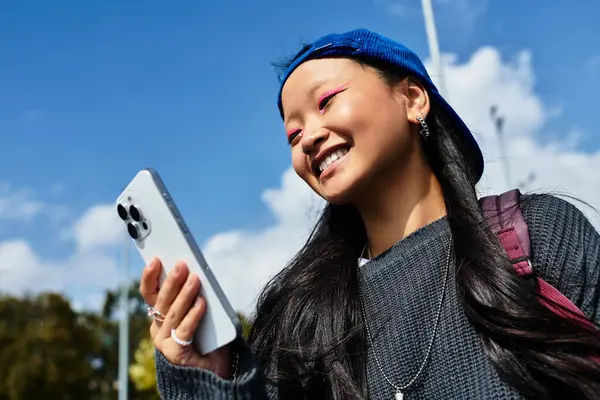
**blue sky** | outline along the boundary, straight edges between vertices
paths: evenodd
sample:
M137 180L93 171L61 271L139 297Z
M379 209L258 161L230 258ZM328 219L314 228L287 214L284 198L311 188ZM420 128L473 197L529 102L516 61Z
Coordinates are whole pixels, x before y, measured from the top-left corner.
M260 199L264 188L278 185L283 171L290 165L289 154L275 102L278 82L270 62L292 54L301 43L327 33L365 27L402 41L424 58L429 56L419 1L371 0L223 2L177 1L105 1L101 2L55 1L0 2L0 181L31 192L33 197L62 211L56 215L28 220L0 220L0 241L24 237L44 259L60 259L73 251L73 244L57 233L94 204L111 202L137 170L151 165L161 173L200 243L225 229L258 229L274 221ZM574 127L586 133L578 149L585 153L600 149L600 136L596 130L597 95L600 85L600 27L597 23L600 2L581 2L579 6L562 1L545 1L543 7L534 2L467 0L433 0L442 51L456 54L461 62L482 46L493 46L507 59L524 49L531 51L536 78L535 91L549 107L562 109L547 131L564 132ZM547 139L538 131L540 142Z

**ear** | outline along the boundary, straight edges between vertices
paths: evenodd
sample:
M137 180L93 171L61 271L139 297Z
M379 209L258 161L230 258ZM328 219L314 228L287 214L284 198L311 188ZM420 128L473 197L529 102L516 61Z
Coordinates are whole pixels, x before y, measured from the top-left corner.
M407 118L411 123L419 125L418 117L427 117L430 111L430 100L428 92L422 84L415 78L410 77L406 79L403 90L403 92L405 99L406 112Z

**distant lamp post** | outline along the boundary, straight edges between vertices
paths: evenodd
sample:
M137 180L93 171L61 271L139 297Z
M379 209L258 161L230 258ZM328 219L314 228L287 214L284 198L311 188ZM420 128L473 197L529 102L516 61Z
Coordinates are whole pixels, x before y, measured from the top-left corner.
M518 186L521 190L525 191L530 189L537 176L534 172L530 172L526 179L518 183Z
M504 116L499 115L498 108L495 104L490 107L490 117L494 125L496 133L498 139L500 155L503 166L507 188L512 188L511 179L510 168L506 154L506 150L504 142L503 131L504 124L505 120Z
M129 395L128 390L129 376L128 372L129 366L129 289L130 284L129 279L130 253L131 240L128 235L124 237L122 253L121 278L119 296L119 346L118 369L118 400L129 400Z

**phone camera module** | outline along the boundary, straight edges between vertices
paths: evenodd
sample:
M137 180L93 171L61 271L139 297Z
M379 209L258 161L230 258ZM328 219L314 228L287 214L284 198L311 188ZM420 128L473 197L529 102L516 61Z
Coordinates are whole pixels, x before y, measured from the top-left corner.
M135 206L133 204L129 209L129 213L132 219L137 222L140 222L142 218L140 210Z
M127 229L129 234L132 239L137 240L140 236L139 230L138 229L137 224L133 223L128 223L127 225Z
M117 207L117 211L120 218L124 221L126 221L129 217L129 215L126 208L121 204L120 203Z

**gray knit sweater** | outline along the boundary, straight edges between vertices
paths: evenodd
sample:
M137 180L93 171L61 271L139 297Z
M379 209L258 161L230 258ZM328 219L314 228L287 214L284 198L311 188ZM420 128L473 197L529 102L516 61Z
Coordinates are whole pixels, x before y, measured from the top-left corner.
M396 244L386 252L361 267L361 289L368 322L374 337L374 346L386 374L395 384L404 385L415 375L424 357L430 339L442 285L450 235L448 221L444 218L422 228ZM536 273L563 293L587 314L600 324L600 236L581 212L568 202L549 195L536 195L522 198L522 208L530 230L532 249L532 260ZM488 359L482 345L459 303L454 283L454 268L451 268L438 330L429 361L418 380L405 393L405 399L520 399L519 394L501 379ZM234 382L221 379L209 371L172 365L160 353L156 352L158 385L161 397L168 400L250 399L277 399L277 394L265 388L263 370L270 366L258 366L248 346L241 343L240 374ZM381 374L370 349L367 358L367 377L370 399L394 399L394 391Z

